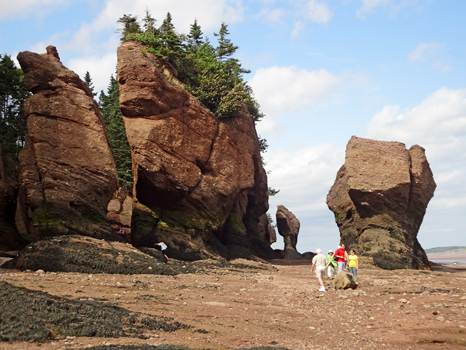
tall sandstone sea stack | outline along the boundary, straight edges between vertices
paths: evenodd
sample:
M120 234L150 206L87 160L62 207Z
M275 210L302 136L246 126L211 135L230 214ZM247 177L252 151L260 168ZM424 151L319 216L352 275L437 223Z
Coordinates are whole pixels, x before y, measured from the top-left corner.
M296 249L299 231L300 229L300 223L296 216L283 205L277 205L276 219L277 227L279 234L283 237L284 241L284 251L283 255L284 259L302 259L302 256Z
M144 47L133 42L126 42L118 48L118 78L120 93L120 108L124 117L127 135L132 152L135 203L133 212L132 237L134 245L151 245L160 239L166 242L173 257L189 260L218 256L231 257L247 257L253 254L266 257L272 253L270 246L271 237L259 223L268 208L267 176L262 164L258 140L253 121L245 106L232 117L219 120L195 98L183 88L176 78L176 71L164 61L147 52Z
M423 148L415 144L408 151L403 143L395 142L387 142L358 138L353 136L347 145L345 163L339 170L334 184L327 195L327 206L333 211L341 236L341 240L350 249L355 249L358 255L372 257L374 264L387 269L405 268L428 269L429 265L426 255L417 239L417 234L425 214L428 203L433 196L436 185Z
M101 114L89 88L77 75L62 65L55 47L49 46L46 54L38 54L30 52L21 52L17 57L25 76L25 87L34 94L26 99L24 108L27 119L27 132L25 144L19 155L20 169L19 192L17 203L16 225L20 234L30 240L38 240L48 236L78 234L100 238L110 238L114 235L106 218L106 206L119 185L114 160L109 148L108 141Z

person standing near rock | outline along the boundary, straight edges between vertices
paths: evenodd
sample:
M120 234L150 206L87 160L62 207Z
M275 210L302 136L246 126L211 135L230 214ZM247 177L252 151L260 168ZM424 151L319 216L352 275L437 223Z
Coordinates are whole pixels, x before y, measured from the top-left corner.
M333 251L331 249L328 253L327 258L327 262L326 266L328 274L329 279L333 279L335 274L335 268L337 267L337 263L334 259Z
M120 236L124 238L125 236L125 232L122 226L121 225L118 232Z
M344 270L346 266L346 262L348 258L348 255L345 249L345 245L344 244L340 244L342 245L335 251L335 258L337 258L338 270L337 274Z
M356 280L358 280L357 271L359 266L358 265L358 257L355 253L355 250L351 250L350 253L350 255L348 257L349 265L349 269L350 273L354 276Z
M168 256L166 255L167 245L163 242L158 242L160 243L155 243L154 246L160 246L160 248L167 262L168 262Z
M311 272L315 272L321 286L319 290L319 291L324 292L326 291L323 278L325 273L327 259L326 258L322 253L321 255L321 249L317 249L315 254L318 254L313 257L312 262Z

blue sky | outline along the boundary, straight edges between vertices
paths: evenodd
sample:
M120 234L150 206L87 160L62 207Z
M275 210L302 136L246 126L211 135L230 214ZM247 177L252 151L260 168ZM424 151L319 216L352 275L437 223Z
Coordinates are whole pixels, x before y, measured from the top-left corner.
M462 0L251 0L247 1L237 0L17 0L0 4L0 52L15 56L21 51L45 52L45 47L51 44L57 47L63 63L82 77L89 71L98 90L105 90L116 65L116 49L119 44L116 21L125 13L143 17L146 7L160 23L169 10L179 33L187 33L195 17L211 41L216 41L212 33L218 31L222 21L228 24L233 43L240 47L236 55L251 72L247 77L266 116L257 126L259 134L268 140L269 150L264 156L269 173L269 185L281 191L270 199L270 213L274 218L277 204L283 204L295 214L302 223L297 248L302 252L337 248L340 234L325 203L325 198L344 159L345 147L352 135L382 140L404 142L408 148L416 143L424 147L437 184L435 195L429 205L418 239L424 248L453 245L466 245L466 235L462 226L463 211L466 204L466 186L464 182L466 169L466 50L466 2ZM281 248L283 244L280 235L274 248Z

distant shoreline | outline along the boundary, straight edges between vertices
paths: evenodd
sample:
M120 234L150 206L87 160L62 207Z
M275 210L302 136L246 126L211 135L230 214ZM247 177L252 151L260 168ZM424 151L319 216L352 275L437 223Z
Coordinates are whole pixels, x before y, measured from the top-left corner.
M427 254L427 255L429 259L438 260L453 260L451 259L465 260L466 262L466 253L442 253L438 254Z
M442 264L446 264L450 265L456 262L457 263L461 265L466 265L466 254L462 253L453 253L449 254L447 253L443 253L441 254L429 254L427 255L429 260L433 262Z

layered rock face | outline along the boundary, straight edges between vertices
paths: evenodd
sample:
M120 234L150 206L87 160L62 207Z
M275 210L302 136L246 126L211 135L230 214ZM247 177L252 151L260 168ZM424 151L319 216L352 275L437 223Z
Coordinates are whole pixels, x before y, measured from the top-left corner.
M279 234L283 237L284 241L284 259L302 259L302 256L296 251L297 240L300 228L300 223L296 216L283 205L279 205L277 208L276 217L277 227Z
M150 245L162 239L170 246L172 254L184 259L196 259L217 254L228 257L249 255L251 251L264 256L271 252L266 234L260 229L259 220L268 209L267 177L262 165L257 135L253 121L245 107L233 117L219 120L182 87L173 75L173 69L150 53L144 53L144 47L132 42L125 42L118 50L118 77L120 92L120 108L123 114L128 140L132 150L133 170L135 178L134 195L137 202L133 211L132 239L136 245Z
M429 265L426 255L416 238L429 202L433 196L436 185L423 148L415 144L408 151L403 143L395 142L387 142L358 138L353 136L347 145L345 163L339 170L334 184L327 195L327 206L335 213L335 219L340 231L341 239L348 249L355 249L358 255L373 257L374 264L386 269L405 268L428 269Z
M110 228L106 215L107 205L118 185L118 180L114 160L109 148L108 141L101 114L88 87L77 75L62 65L55 47L49 46L46 54L38 54L30 52L21 52L17 57L25 76L25 87L33 93L25 102L25 113L27 117L27 132L25 144L19 155L20 167L19 191L16 215L16 225L21 235L33 241L48 236L80 234L97 238L106 238L117 237Z

